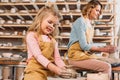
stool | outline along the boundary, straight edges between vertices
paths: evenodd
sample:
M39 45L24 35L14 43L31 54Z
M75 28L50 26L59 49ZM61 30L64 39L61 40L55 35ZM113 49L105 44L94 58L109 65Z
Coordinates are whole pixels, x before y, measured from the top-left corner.
M120 67L114 67L112 68L112 72L113 78L111 79L116 80L120 80L120 76L119 78L120 74Z

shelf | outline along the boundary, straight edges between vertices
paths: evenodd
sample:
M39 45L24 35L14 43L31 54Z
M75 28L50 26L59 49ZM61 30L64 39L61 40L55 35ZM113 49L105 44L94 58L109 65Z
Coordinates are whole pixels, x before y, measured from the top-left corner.
M29 24L0 24L0 26L5 27L29 27L31 25Z
M102 28L100 27L105 28L110 28L114 27L113 24L97 24L93 27L98 28ZM66 27L71 28L72 26L72 24L61 24L61 27Z
M106 36L102 35L104 36L94 36L93 39L112 39L112 36ZM56 36L57 39L64 39L62 38L67 39L69 39L68 35L67 37L65 36L66 37L62 36L64 37L60 36Z
M59 47L59 50L68 50L68 48L66 47Z
M25 46L15 46L9 47L5 46L4 48L4 46L0 46L0 49L20 49L21 50L25 49Z
M93 42L100 43L108 43L109 44L113 41L111 40L97 40L99 41L95 41Z
M0 16L7 16L5 15L10 16L18 16L16 15L24 16L30 16L28 15L34 16L38 13L34 12L23 12L25 13L18 12L14 13L8 12L4 12L6 13L0 13ZM63 15L76 15L80 16L82 14L79 12L74 12L76 11L72 12L74 11L64 12L60 11L60 14ZM113 13L104 13L101 15L113 15Z
M99 27L106 28L104 27L108 28L109 27L113 27L113 24L97 24L99 25L95 25L95 27Z
M39 2L13 2L15 3L11 2L7 3L8 2L0 2L0 5L5 5L3 6L9 5L13 6L14 5L45 5L47 3L43 2L45 3ZM84 5L88 2L72 2L74 1L70 2L67 2L63 1L63 2L49 3L50 4L60 5L64 5L69 4L67 5L72 5L75 4L73 5L79 4ZM110 4L113 5L115 3L111 2L107 3L109 2L101 2L101 4L106 5L106 4Z
M103 39L101 40L106 39L112 39L112 36L94 36L93 39Z
M61 27L66 27L68 28L73 27L69 24L62 24Z
M17 35L18 36L12 35L13 36L9 35L0 35L0 38L25 38L25 36Z
M10 16L35 16L37 14L35 13L3 13L1 14L0 12L0 16L7 16L5 15Z
M70 39L69 38L68 36L62 37L64 36L57 36L54 38L60 39L64 39L62 38L66 39Z
M114 30L101 30L101 32L112 32Z
M2 24L1 22L0 27L2 33L5 27L6 32L8 30L10 31L11 29L11 33L15 33L12 31L16 31L21 32L25 29L27 30L30 25L31 27L31 24L26 24L28 23L21 24L23 23L17 24L16 21L17 19L21 19L23 21L30 20L32 21L36 15L39 9L43 6L47 4L49 4L44 1L32 2L33 1L25 2L20 1L18 2L0 2L0 9L4 11L2 12L0 12L0 18L1 18L6 21ZM75 1L69 1L64 0L66 1L58 1L54 3L48 3L50 4L54 4L56 8L57 8L59 12L62 16L63 19L61 23L60 24L59 28L60 30L60 35L63 32L70 32L72 25L72 24L76 19L82 15L81 10L81 9L87 2L85 0ZM114 7L116 3L115 4L114 0L110 2L107 2L107 0L102 0L101 3L103 4L103 8L104 7L102 11L103 11L102 16L99 20L95 20L94 28L97 29L101 30L99 31L105 33L109 35L114 35L115 27L117 27L114 24L114 16L116 15L114 11L115 11L113 7ZM104 36L94 36L93 41L96 42L103 43L107 43L112 44L113 41L114 43L113 38L115 36L108 36L102 35ZM19 39L23 39L26 37L23 35L0 35L0 38L3 39ZM54 37L59 40L62 40L63 43L68 41L69 40L69 36L66 36L61 35ZM0 49L23 49L22 47L18 48L19 47L1 47ZM67 47L63 47L59 46L59 50L62 51L67 50ZM13 20L13 22L12 24L8 24L7 21L9 20ZM69 24L65 24L65 20L69 20L70 21ZM11 13L11 9L14 8L16 9L16 11ZM63 8L65 8L65 12L64 10ZM79 8L77 7L80 6Z

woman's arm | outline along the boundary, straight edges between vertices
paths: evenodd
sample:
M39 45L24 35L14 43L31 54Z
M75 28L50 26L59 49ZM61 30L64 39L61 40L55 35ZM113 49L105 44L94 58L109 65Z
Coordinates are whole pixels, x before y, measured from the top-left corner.
M92 46L90 50L90 51L101 52L114 53L116 51L117 47L110 45L104 47L100 47Z

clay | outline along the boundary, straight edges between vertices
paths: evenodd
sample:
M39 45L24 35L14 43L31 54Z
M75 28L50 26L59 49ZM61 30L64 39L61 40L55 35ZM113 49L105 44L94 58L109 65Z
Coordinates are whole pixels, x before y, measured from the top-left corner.
M69 65L64 67L68 68L67 69L67 73L60 76L61 77L66 79L73 78L77 78L78 73L74 70L76 69L73 69L73 66Z

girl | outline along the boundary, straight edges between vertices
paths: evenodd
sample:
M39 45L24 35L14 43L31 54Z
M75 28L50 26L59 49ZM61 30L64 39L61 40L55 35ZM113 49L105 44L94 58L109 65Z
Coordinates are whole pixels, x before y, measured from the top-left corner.
M49 7L45 6L46 7L41 8L35 18L31 26L28 30L28 32L26 38L27 50L28 54L27 65L25 69L25 73L24 80L47 80L47 76L50 75L52 75L52 72L56 74L61 75L66 71L65 67L64 67L65 65L61 58L60 57L58 49L58 44L54 38L55 30L56 30L59 23L59 20L60 16L57 12L53 7Z
M80 68L87 69L100 72L107 73L109 74L109 77L111 77L111 65L109 63L95 59L98 58L93 54L91 53L96 52L104 52L111 53L115 52L116 48L115 46L98 47L93 45L92 42L94 32L93 27L91 21L92 23L92 20L98 19L99 15L100 17L102 7L101 3L97 0L92 0L86 4L82 10L82 16L76 20L73 24L73 26L71 32L70 39L68 45L69 51L68 49L69 64L73 65Z

